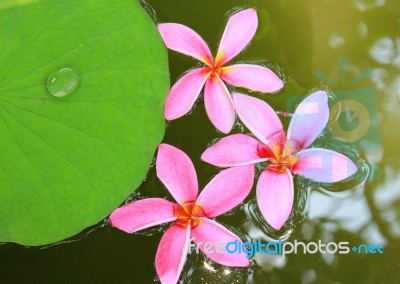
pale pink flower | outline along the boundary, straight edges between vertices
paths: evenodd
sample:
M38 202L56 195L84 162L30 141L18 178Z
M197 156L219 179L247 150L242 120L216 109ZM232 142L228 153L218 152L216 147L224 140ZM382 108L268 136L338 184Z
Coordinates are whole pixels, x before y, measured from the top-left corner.
M211 219L228 211L240 204L246 197L252 188L254 177L254 167L248 166L233 168L222 171L210 181L199 195L197 177L193 164L187 155L179 149L166 144L161 144L158 149L158 155L156 164L157 176L161 180L177 203L173 203L161 198L149 198L133 202L117 209L110 215L110 221L112 225L128 233L132 233L146 228L168 222L173 222L170 228L166 231L161 240L156 255L155 264L157 273L162 283L177 283L186 259L190 238L193 237L196 244L210 242L215 244L221 242L226 244L233 241L242 243L238 237L226 228ZM212 260L223 265L230 266L244 267L250 265L245 253L240 254L220 253L215 251L210 253L203 250L203 246L199 246L201 250Z
M334 151L320 148L313 148L307 149L320 134L326 126L329 116L328 97L325 91L318 91L304 99L297 108L292 118L286 136L279 118L273 109L264 101L238 93L233 94L233 100L239 117L255 137L242 134L231 135L222 139L205 151L202 156L203 160L213 165L224 167L240 166L264 162L270 163L260 175L256 189L258 206L266 221L275 229L280 229L289 217L293 205L294 191L292 174L297 174L318 182L328 183L340 181L354 174L357 170L357 166L347 157Z
M180 24L172 23L159 24L158 29L167 47L172 50L191 56L203 62L206 66L191 70L178 80L169 92L165 105L165 116L167 120L174 120L189 112L204 86L204 99L207 115L216 128L224 133L229 133L235 123L235 110L230 93L223 81L234 86L247 88L251 90L266 93L276 92L283 87L283 82L269 69L262 66L247 64L239 64L222 67L243 50L249 43L255 34L258 26L258 20L256 10L252 9L247 9L237 13L230 17L221 40L215 61L208 46L202 38L194 31L188 27Z

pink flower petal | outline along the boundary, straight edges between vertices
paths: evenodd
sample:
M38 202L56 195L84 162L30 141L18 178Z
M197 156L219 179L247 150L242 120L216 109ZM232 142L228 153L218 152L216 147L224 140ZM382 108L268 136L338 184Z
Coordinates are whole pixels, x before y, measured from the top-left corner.
M329 115L328 97L326 91L319 91L313 93L303 100L297 108L290 122L287 135L288 139L295 141L298 145L299 149L303 149L306 148L313 143L315 139L319 136L325 127L328 121Z
M238 115L241 120L246 126L262 143L267 144L271 142L275 142L281 139L284 134L281 121L273 109L265 102L256 98L241 94L237 93L233 93L233 100L236 111Z
M191 56L201 61L210 66L214 65L213 64L213 58L210 50L208 46L202 38L194 31L188 27L180 24L171 23L158 24L158 29L167 47L168 48L175 51Z
M132 233L146 228L168 222L174 221L176 218L174 215L174 204L164 199L158 198L149 198L130 203L117 209L111 214L109 219L113 227L115 227L128 233Z
M174 147L167 144L160 144L158 148L158 152L156 164L157 177L162 181L176 201L181 204L188 202L193 202L196 200L198 193L198 183L196 173L192 162L188 156L182 151Z
M250 192L253 185L254 177L254 165L248 165L246 166L241 166L228 169L222 171L212 179L200 194L196 202L196 204L201 206L206 216L212 218L227 212L241 203L247 196Z
M173 284L177 283L183 267L186 260L188 250L188 246L190 241L190 225L185 229L178 225L173 225L166 231L161 240L157 250L155 262L156 270L162 284Z
M246 257L246 253L228 253L225 249L225 247L228 243L237 241L238 243L242 244L242 241L234 234L223 226L212 220L205 218L201 218L202 223L196 227L192 229L192 236L194 239L194 241L205 255L212 260L220 264L228 266L241 267L245 267L249 265L249 261ZM213 243L214 245L221 242L221 248L217 248L213 245L213 250L205 243ZM219 249L220 253L215 250Z
M297 153L299 160L292 170L293 173L298 174L310 179L320 182L337 182L345 179L357 172L357 166L347 157L337 152L325 149L316 148L312 148L301 151Z
M277 91L281 89L284 85L282 80L275 74L269 69L261 66L256 65L242 64L238 64L223 68L221 79L225 81L229 84L238 87L243 87L255 91L266 93L272 93Z
M221 66L230 60L238 54L249 44L256 32L258 26L258 22L257 13L255 9L247 9L242 11L241 11L230 17L221 40L215 62L216 66Z
M192 70L187 73L177 81L171 89L167 97L165 105L165 118L168 120L172 120L180 117L189 112L199 95L208 77L207 70L206 68L199 68Z
M257 201L261 212L267 222L278 231L285 224L291 212L293 204L294 194L293 180L291 173L287 170L281 173L272 170L269 165L259 177L256 191L257 193Z
M243 134L235 134L223 138L215 144L210 147L202 154L201 159L206 162L213 165L220 167L227 167L244 165L253 164L266 161L266 158L260 158L257 151L259 143L258 140L250 136Z
M226 134L230 132L234 124L235 120L235 112L230 94L227 88L224 84L219 77L210 77L206 82L204 96L205 106L207 114L210 120L217 129L222 132Z

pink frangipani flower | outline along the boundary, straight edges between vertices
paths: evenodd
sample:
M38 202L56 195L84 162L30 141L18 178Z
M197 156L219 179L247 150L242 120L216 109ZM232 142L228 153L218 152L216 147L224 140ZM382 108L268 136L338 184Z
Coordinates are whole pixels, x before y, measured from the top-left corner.
M230 93L223 81L238 87L244 87L254 91L265 93L275 92L283 87L283 81L269 69L262 66L247 64L239 64L222 67L243 50L249 43L255 34L258 26L258 20L256 10L252 9L246 9L230 17L221 40L215 61L208 46L202 38L194 31L188 27L180 24L172 23L159 24L158 29L167 47L172 50L191 56L203 62L206 66L191 70L178 80L169 92L165 105L165 116L167 120L174 120L189 112L204 86L204 99L207 115L216 128L224 133L229 133L235 123L235 110Z
M221 225L211 219L228 211L240 204L246 197L252 188L254 177L254 167L250 165L223 170L208 183L202 192L198 195L198 182L194 167L189 157L182 151L167 144L161 144L158 149L158 155L156 165L157 176L161 180L177 203L173 203L161 198L148 198L133 202L117 209L111 214L110 219L112 225L128 233L132 233L146 228L168 222L173 222L170 228L166 231L161 240L156 255L155 264L157 273L162 283L176 283L184 265L191 237L196 244L211 242L215 244L219 242L226 243L237 241L242 243L236 235ZM249 261L244 254L237 253L233 254L207 251L200 245L200 249L212 260L223 265L230 266L244 267L249 265Z
M222 139L202 153L202 160L220 167L227 167L240 166L264 162L269 162L259 178L256 190L259 209L269 224L276 229L280 229L288 219L293 206L294 190L292 174L297 174L318 182L328 183L340 181L354 174L357 170L357 166L347 157L334 151L320 148L313 148L307 149L320 134L326 126L329 116L328 97L325 91L319 91L310 95L301 102L293 115L286 136L279 118L273 109L264 101L238 93L233 94L233 100L239 117L255 137L243 134L231 135Z

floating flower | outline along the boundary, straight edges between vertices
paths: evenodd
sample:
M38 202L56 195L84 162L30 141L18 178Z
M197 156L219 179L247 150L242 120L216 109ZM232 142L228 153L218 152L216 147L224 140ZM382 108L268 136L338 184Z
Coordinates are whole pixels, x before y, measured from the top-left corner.
M230 266L244 267L250 264L245 254L231 254L205 250L201 243L211 242L215 244L219 242L226 243L237 241L242 243L238 237L226 228L211 219L228 211L235 207L243 201L249 193L252 187L254 178L254 166L245 166L224 170L212 179L198 196L198 182L194 167L188 156L183 151L166 144L161 144L158 149L158 155L156 165L157 175L177 202L176 204L161 198L149 198L133 202L117 209L111 214L110 219L112 225L128 233L132 233L149 227L168 222L173 222L172 226L166 231L161 240L156 255L155 264L157 273L162 283L176 283L184 265L191 236L208 258L220 264Z
M167 47L172 50L191 56L202 62L207 66L191 70L178 80L171 89L166 100L165 109L165 116L167 120L174 120L189 112L204 86L204 99L207 115L216 128L224 133L229 133L235 123L235 110L230 93L223 81L238 87L244 87L256 91L266 93L275 92L283 87L283 82L269 69L261 66L248 64L239 64L222 67L229 61L242 51L249 43L255 34L258 24L257 12L253 9L246 9L230 17L221 40L215 61L209 48L205 42L196 32L184 25L173 23L158 24L158 29Z
M320 148L313 148L307 149L320 134L327 124L329 116L328 98L326 92L320 90L310 95L301 102L293 115L286 136L279 118L275 112L268 104L261 100L237 93L233 94L233 100L239 117L255 137L243 134L238 134L225 137L209 148L202 154L202 159L210 164L223 167L239 166L269 161L268 165L261 174L257 186L257 201L261 212L269 224L276 229L280 229L289 217L293 205L294 191L292 173L300 175L315 181L327 183L340 181L354 174L357 170L356 165L347 157L334 151Z

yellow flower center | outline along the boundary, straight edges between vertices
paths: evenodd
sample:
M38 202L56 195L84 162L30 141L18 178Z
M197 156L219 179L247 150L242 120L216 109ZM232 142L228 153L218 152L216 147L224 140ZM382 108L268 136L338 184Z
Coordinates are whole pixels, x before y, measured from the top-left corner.
M220 50L216 57L216 60L213 62L209 60L205 60L207 66L205 67L204 76L208 76L212 79L217 80L217 78L231 72L233 70L229 67L223 67L224 53Z
M280 145L281 144L274 144L266 145L262 143L259 143L258 148L258 155L262 158L268 158L268 160L271 164L270 168L280 173L285 171L286 169L291 170L293 166L297 163L299 157L295 155L296 151L295 147L293 145L290 141L286 141Z
M210 76L211 79L217 79L217 77L220 77L232 71L231 70L229 67L219 67L215 66L213 67L206 67L205 76Z
M196 205L192 202L190 203L186 203L182 205L180 205L176 204L174 208L174 214L177 218L176 222L174 223L183 227L184 228L188 228L186 227L191 226L193 228L197 226L201 223L201 221L200 217L206 217L202 208L198 205Z

